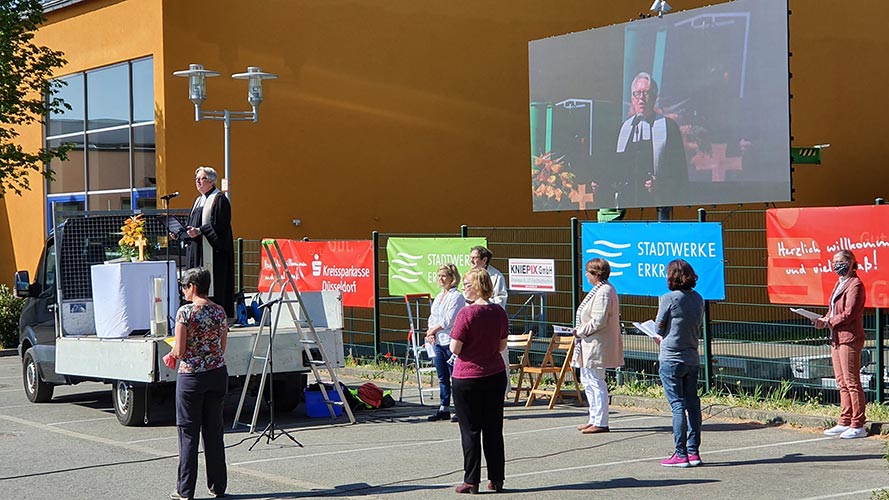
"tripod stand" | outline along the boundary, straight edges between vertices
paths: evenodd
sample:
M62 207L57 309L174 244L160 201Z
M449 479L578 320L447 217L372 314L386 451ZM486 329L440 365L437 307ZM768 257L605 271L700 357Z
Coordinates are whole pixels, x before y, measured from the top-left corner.
M274 341L280 317L282 297L262 304L263 312L259 328L262 329L270 317L272 306L277 305L274 318L270 327L264 369L261 375L258 398L263 394L266 381L270 381L268 389L269 422L247 451L252 451L253 447L265 436L267 445L283 434L300 447L304 446L285 430L277 426L275 422L274 389L273 375L274 371L273 365ZM256 410L260 407L257 403Z

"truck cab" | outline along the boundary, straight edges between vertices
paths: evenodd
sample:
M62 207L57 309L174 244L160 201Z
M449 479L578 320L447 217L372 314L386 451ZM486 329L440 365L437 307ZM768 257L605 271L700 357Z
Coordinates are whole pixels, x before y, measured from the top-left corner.
M18 353L23 361L23 382L25 393L29 401L37 403L46 402L52 398L55 385L68 383L64 377L55 373L54 368L57 302L56 277L56 261L54 239L52 234L47 240L39 262L36 274L32 283L28 271L19 271L15 273L15 296L27 299L19 321L19 334Z

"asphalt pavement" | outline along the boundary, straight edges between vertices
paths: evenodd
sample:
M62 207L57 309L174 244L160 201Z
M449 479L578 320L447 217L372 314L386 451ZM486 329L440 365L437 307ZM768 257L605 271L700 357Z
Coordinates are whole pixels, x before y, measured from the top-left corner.
M704 423L701 455L705 465L686 469L664 468L658 463L673 450L669 414L626 407L611 407L609 434L581 435L574 426L585 421L585 409L568 404L549 410L542 404L533 407L507 406L504 430L507 460L504 498L551 499L581 498L622 499L706 498L711 499L867 499L875 489L889 487L884 438L874 437L852 440L824 437L818 429L707 417ZM229 491L231 499L288 499L330 497L342 498L426 500L455 497L454 487L462 482L462 458L457 423L425 421L436 407L419 405L417 389L406 388L402 402L394 408L356 413L358 424L352 425L344 418L306 418L302 407L276 420L302 447L280 433L273 440L248 433L244 426L226 433ZM27 402L21 387L19 358L0 356L0 499L166 499L174 488L177 459L176 431L172 419L146 427L121 427L112 410L110 386L94 383L58 388L52 402L38 405ZM224 418L231 424L238 394L230 396ZM211 497L200 486L198 498ZM205 480L202 461L199 487ZM269 415L261 413L260 429Z

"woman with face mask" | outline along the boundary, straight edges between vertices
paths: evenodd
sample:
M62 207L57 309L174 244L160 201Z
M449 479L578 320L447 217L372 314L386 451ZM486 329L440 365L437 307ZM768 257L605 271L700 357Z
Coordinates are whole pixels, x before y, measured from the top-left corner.
M866 419L865 413L866 399L860 379L861 355L865 340L862 317L865 300L865 289L856 272L858 266L854 254L846 249L833 255L833 269L839 278L831 295L828 312L824 317L812 321L816 328L829 328L832 363L840 395L841 413L837 425L824 431L824 435L837 436L846 439L865 437L867 433L864 427Z

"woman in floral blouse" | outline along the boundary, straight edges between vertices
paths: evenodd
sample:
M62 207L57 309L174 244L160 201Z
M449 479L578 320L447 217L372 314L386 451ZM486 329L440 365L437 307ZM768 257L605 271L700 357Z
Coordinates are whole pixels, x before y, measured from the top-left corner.
M223 400L227 391L228 375L224 358L228 328L224 309L207 298L211 278L208 270L201 268L193 268L183 272L180 283L185 299L192 303L181 306L177 312L174 348L165 360L171 368L178 364L176 391L176 408L179 443L178 489L171 495L172 499L190 499L194 497L198 470L198 444L203 437L208 487L212 496L221 497L226 493L227 476L223 435Z

